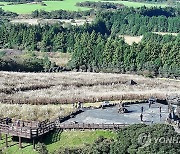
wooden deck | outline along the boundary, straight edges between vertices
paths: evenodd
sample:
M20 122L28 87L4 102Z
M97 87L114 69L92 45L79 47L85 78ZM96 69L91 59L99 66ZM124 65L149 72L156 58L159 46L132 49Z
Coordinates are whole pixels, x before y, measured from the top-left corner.
M0 124L0 132L4 134L6 134L12 136L16 136L30 139L35 138L37 138L57 128L65 130L66 129L70 129L68 130L75 129L83 130L88 129L118 129L129 126L126 124L87 124L83 123L79 124L63 124L59 123L59 124L52 122L48 123L46 125L33 128L29 127L20 127L3 124Z
M54 122L50 122L46 124L41 126L42 125L36 126L38 127L19 126L20 127L16 126L15 126L11 123L7 125L8 124L0 124L0 133L6 134L12 136L16 136L30 139L34 138L38 138L38 137L43 135L49 132L55 128L55 124Z
M25 138L30 139L33 141L33 148L35 148L35 139L36 139L46 134L55 129L70 130L85 130L90 129L88 130L100 129L107 130L105 129L111 130L115 130L123 128L128 126L130 125L124 124L97 124L91 123L93 124L79 123L72 123L66 124L61 122L61 119L58 118L53 121L45 121L41 122L31 121L19 121L18 119L18 124L16 119L15 121L4 119L0 119L0 140L1 138L1 134L5 134L5 139L6 147L8 147L7 135L19 137L19 146L21 149L22 145L21 138Z

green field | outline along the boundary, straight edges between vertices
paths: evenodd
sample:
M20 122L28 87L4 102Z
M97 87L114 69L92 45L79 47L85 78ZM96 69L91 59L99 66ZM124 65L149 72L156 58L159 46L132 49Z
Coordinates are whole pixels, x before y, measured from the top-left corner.
M11 5L7 5L7 3L5 2L0 2L0 4L4 4L6 6L1 6L4 10L14 12L20 14L28 14L35 10L41 10L50 11L63 9L64 10L76 11L80 10L81 11L89 9L90 8L86 8L80 7L75 6L77 2L79 2L88 1L86 0L64 0L62 1L44 1L44 3L48 6L43 6L40 4L25 4ZM155 4L141 3L137 2L119 1L114 1L112 2L120 3L121 3L127 6L132 7L139 7L144 6L144 5L148 7L153 6L161 6L163 7L167 5L163 4ZM87 0L89 1L98 1L100 0ZM112 1L109 1L107 2L111 2Z
M26 14L30 13L35 10L41 10L50 11L63 9L64 10L76 11L80 10L81 11L90 9L88 8L79 7L75 6L77 2L81 2L86 1L88 0L65 0L61 1L44 1L44 3L48 6L43 6L40 4L26 4L10 5L6 5L1 7L6 11L9 11L21 14ZM92 1L97 1L95 0L89 0Z
M98 130L94 131L65 131L59 134L58 137L59 138L58 141L54 142L51 141L54 139L54 134L51 134L46 137L43 141L47 146L48 151L51 153L56 150L63 148L72 147L70 148L76 147L80 147L85 145L86 144L92 144L99 136L103 136L106 138L115 138L116 136L117 135L113 132L111 131ZM18 142L16 142L12 141L9 137L8 142L9 140L9 145L11 145L11 146L5 149L6 148L3 148L5 145L5 140L1 140L0 143L0 149L4 149L4 152L10 154L18 153L19 154L37 154L37 152L33 150L32 144L28 143L22 143L23 148L21 149L19 149L18 144Z

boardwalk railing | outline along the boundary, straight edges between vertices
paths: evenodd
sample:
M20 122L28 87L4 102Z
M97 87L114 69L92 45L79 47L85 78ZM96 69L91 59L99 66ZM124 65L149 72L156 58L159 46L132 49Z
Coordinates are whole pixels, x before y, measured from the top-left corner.
M22 127L12 126L4 124L0 124L0 132L6 134L14 136L17 136L27 138L31 138L31 133L32 135L31 131L32 132L31 128L26 127Z
M48 123L42 127L41 126L33 128L29 127L22 127L12 126L4 124L0 124L0 132L6 134L12 135L13 136L17 136L25 138L30 138L28 139L35 138L36 138L45 134L56 128L65 129L83 129L81 130L88 129L118 129L123 128L129 126L128 124L87 124L83 123L79 124L61 124L63 123L55 124L54 122L50 122Z
M41 136L47 133L55 128L55 123L54 122L50 122L45 125L41 126L39 126L36 130L36 134L32 133L32 137Z
M77 123L79 124L60 124L57 126L55 127L62 129L118 129L123 128L129 126L128 124L92 124L94 123L90 124L80 123L82 124Z
M47 133L55 128L55 126L54 122L49 122L51 123L48 123L42 127L41 126L32 128L30 127L21 127L13 126L5 124L0 124L0 132L5 134L9 134L9 135L22 137L32 139L30 138L35 138L39 136L43 135Z

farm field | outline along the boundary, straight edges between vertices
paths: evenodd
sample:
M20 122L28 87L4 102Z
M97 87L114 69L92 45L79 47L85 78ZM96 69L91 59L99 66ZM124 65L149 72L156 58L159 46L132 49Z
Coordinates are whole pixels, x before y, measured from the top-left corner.
M97 131L64 131L59 133L58 136L58 138L55 142L54 139L54 134L52 133L45 137L44 138L43 142L47 145L47 150L48 148L49 153L53 153L56 149L57 150L61 148L74 147L81 147L87 144L91 144L100 136L102 136L106 138L113 138L113 140L116 136L116 133L115 133L111 131L95 130ZM18 142L12 141L10 137L8 140L9 141L9 145L13 145L2 151L9 154L19 153L17 154L38 154L38 152L34 151L31 143L23 143L23 148L21 149L19 149L18 144ZM0 143L0 148L4 147L4 142L2 139Z
M17 24L20 23L33 25L44 24L51 24L60 23L58 22L64 23L61 25L65 26L67 24L75 25L76 27L76 25L79 26L84 24L85 22L90 23L93 21L93 18L83 19L76 19L72 22L71 20L65 19L39 19L33 18L35 19L15 19L11 20L11 23Z
M177 36L178 34L179 33L174 33L162 32L152 32L159 35L170 35Z
M82 11L87 10L90 8L80 7L76 6L77 1L78 2L83 2L88 0L63 0L64 1L44 1L44 3L48 6L43 6L40 4L28 4L10 5L6 5L7 3L2 2L2 4L5 4L5 6L1 6L5 11L9 11L14 12L20 14L28 14L35 10L41 10L50 11L64 9L62 10L78 11ZM159 6L164 7L167 5L165 4L155 4L141 3L137 2L119 1L107 1L109 2L120 3L126 5L124 6L135 7L140 7L145 5L145 6L149 7L154 6ZM99 1L97 0L89 0L90 1Z
M142 42L141 41L143 37L143 35L139 36L135 36L125 35L120 35L118 36L124 38L124 40L127 44L132 45L134 41L136 43ZM175 33L161 32L152 32L159 35L170 35L177 36L178 34L179 33Z
M136 43L142 42L141 41L143 37L144 36L136 36L124 35L120 35L120 37L124 38L124 40L127 44L132 45L134 41Z
M146 99L152 96L160 98L166 98L167 93L168 94L176 93L180 94L180 81L178 80L161 79L155 78L151 79L136 75L103 73L64 72L62 73L29 73L7 72L0 72L0 102L11 103L39 104L62 104L73 103L79 101L86 102L84 103L93 102L99 102L105 100L130 100L134 99L141 100ZM138 84L134 85L131 85L130 82L132 80Z

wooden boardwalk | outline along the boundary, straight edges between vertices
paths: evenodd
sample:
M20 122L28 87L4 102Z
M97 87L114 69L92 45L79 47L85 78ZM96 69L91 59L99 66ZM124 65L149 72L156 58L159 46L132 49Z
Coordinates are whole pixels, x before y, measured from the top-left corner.
M7 135L19 137L19 146L21 149L22 145L21 138L25 138L30 139L33 141L33 148L35 148L35 139L36 139L46 134L55 129L70 130L85 130L90 129L88 130L101 129L106 130L106 129L110 130L114 130L123 128L128 126L130 125L124 124L97 124L91 123L93 124L79 123L68 123L70 124L61 123L61 119L58 118L53 121L49 122L49 121L38 122L34 121L18 121L20 120L13 121L5 119L0 119L0 140L1 138L1 134L5 134L5 139L6 147L8 147Z
M43 125L40 123L38 126L34 127L27 126L25 125L26 126L21 126L13 125L13 123L7 124L2 124L1 122L0 127L0 133L6 134L8 135L21 137L30 139L35 138L36 138L45 134L49 132L54 129L55 129L55 123L53 122L49 122Z
M16 136L30 139L37 138L53 130L58 128L63 130L67 129L71 130L72 129L77 129L82 130L89 129L118 129L129 126L130 125L124 124L89 124L83 123L79 124L68 124L58 123L60 124L53 122L49 122L43 126L35 127L34 128L30 127L20 127L4 124L0 124L0 133L6 134L12 136Z

